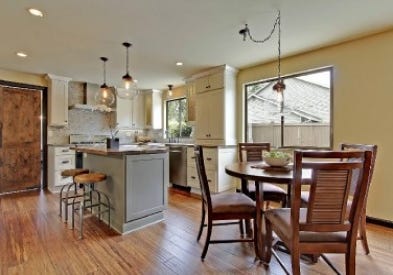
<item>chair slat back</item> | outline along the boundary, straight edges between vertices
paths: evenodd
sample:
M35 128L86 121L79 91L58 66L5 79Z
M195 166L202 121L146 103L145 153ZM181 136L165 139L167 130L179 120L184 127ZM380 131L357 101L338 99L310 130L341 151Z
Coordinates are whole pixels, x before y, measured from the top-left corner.
M194 145L194 153L196 165L196 168L200 185L203 203L207 206L209 213L211 212L211 198L209 186L207 177L204 163L203 150L202 146L198 145Z
M298 223L298 230L327 232L332 231L348 231L355 220L355 216L360 214L357 208L363 205L368 182L371 162L371 151L295 151L294 168L294 181L292 186L293 202L291 212L292 223ZM312 175L309 201L307 207L307 215L305 223L299 223L299 215L302 174L303 169L312 169ZM355 170L362 170L358 177L359 183L355 192L357 199L353 201L350 212L350 215L346 215L348 198L353 172Z
M263 151L270 151L270 143L265 142L267 143L239 143L238 146L239 161L241 162L248 161L262 161L263 159L263 154L262 156Z

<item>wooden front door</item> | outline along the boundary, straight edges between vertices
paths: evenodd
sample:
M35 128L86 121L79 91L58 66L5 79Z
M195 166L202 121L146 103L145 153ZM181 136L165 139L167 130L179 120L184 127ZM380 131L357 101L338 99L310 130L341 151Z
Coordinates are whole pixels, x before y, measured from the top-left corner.
M0 86L0 193L19 191L39 187L41 183L41 100L42 92L38 90L33 90Z

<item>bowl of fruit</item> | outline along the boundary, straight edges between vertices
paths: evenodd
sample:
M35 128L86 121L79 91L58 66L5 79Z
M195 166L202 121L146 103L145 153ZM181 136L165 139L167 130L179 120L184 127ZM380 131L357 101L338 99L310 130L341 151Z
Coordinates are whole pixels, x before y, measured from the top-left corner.
M291 155L285 152L279 151L271 151L269 152L264 152L263 155L263 159L269 166L276 167L281 167L285 166L289 164L291 160Z

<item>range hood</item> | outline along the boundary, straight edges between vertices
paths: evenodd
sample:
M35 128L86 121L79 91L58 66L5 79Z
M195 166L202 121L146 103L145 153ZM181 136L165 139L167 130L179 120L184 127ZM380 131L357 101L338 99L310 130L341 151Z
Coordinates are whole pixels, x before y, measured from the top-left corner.
M77 109L91 111L99 111L106 112L115 111L115 106L112 106L112 108L107 107L103 105L97 105L95 102L95 94L99 91L100 87L98 84L88 83L83 83L83 99L82 103L75 104L71 106L70 105L70 109ZM111 87L112 92L115 93L115 88ZM116 105L116 101L115 104L113 105Z

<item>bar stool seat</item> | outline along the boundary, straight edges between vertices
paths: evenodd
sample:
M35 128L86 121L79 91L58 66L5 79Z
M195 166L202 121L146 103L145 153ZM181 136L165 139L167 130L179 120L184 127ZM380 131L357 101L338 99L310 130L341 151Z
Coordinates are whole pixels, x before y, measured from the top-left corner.
M61 174L62 177L72 177L73 181L63 186L62 187L60 191L59 200L59 216L62 217L63 213L63 203L65 207L64 210L64 221L67 222L68 220L68 206L73 204L71 199L81 196L82 195L77 193L77 187L75 181L75 177L79 175L89 173L89 169L75 168L77 169L67 169L62 171Z
M95 189L95 184L105 181L107 177L107 175L103 173L96 172L90 173L77 175L74 179L75 183L79 185L80 188L82 188L82 196L73 198L72 207L72 228L74 228L74 215L77 211L79 213L80 235L80 239L84 238L83 237L83 221L85 213L85 210L90 210L92 215L97 215L99 220L101 220L101 215L107 212L108 218L108 225L110 228L110 209L111 207L109 198L106 194ZM103 196L105 200L101 200Z

